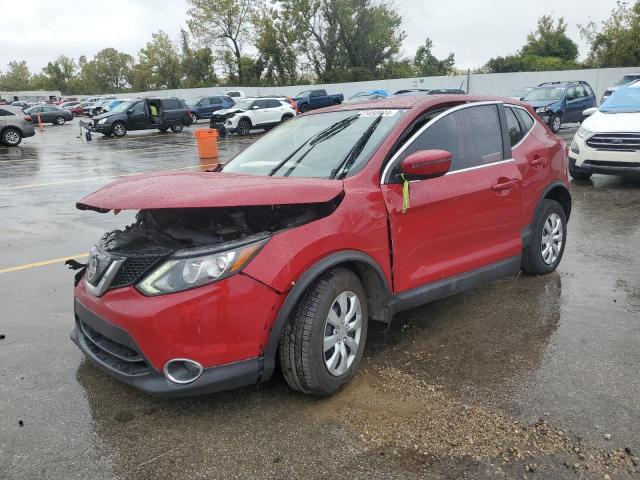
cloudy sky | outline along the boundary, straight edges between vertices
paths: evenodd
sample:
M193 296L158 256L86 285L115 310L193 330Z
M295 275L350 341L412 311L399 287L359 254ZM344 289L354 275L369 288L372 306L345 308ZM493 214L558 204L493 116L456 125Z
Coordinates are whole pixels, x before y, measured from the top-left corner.
M101 49L111 46L135 56L155 31L164 30L175 40L186 22L186 0L110 0L99 5L85 0L19 0L0 0L3 19L0 29L0 71L4 71L9 60L26 60L32 71L37 72L49 61L61 54L77 57L83 54L90 58ZM537 17L548 13L564 17L569 25L569 35L579 44L581 57L586 56L586 48L579 35L577 25L587 23L591 18L598 23L607 16L615 4L615 0L489 0L395 0L396 6L405 19L404 28L407 34L404 53L411 56L428 35L433 41L436 55L442 57L454 51L458 68L471 68L483 65L491 57L516 52L525 41L527 34L535 28Z

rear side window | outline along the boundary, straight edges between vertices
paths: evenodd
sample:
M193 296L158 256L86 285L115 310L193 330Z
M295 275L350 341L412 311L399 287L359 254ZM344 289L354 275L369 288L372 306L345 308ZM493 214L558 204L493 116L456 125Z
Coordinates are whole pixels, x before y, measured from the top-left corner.
M525 135L518 119L513 109L507 107L505 110L507 125L512 147L519 143Z
M174 110L180 108L177 99L166 99L162 101L163 105L163 107L167 110Z
M464 108L454 112L440 119L421 134L400 156L400 161L416 151L436 149L449 151L452 155L452 162L450 171L456 171L497 162L503 160L502 132L496 105L483 105Z
M209 99L210 106L211 105L221 105L223 102L221 98L219 97L213 97Z
M0 110L0 116L10 116L14 115L13 113L7 110L1 109Z
M281 106L281 103L277 100L273 100L273 99L271 100L267 100L268 106L268 108L277 108Z

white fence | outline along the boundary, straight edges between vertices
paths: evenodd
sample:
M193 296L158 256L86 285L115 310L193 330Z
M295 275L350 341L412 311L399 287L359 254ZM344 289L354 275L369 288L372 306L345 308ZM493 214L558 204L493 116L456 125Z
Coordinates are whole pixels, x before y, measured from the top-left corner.
M301 91L311 88L324 88L330 93L344 93L345 99L360 91L374 89L385 89L392 93L400 89L413 88L461 88L469 93L505 96L515 89L536 86L542 82L572 80L586 80L596 92L598 100L606 88L614 84L627 73L640 72L640 67L635 68L621 68L532 72L524 72L493 74L477 74L385 80L361 82L276 87L219 87L152 91L122 94L116 95L120 97L145 97L149 96L174 97L186 99L204 95L221 94L225 89L242 90L247 96L260 95L273 95L294 96Z

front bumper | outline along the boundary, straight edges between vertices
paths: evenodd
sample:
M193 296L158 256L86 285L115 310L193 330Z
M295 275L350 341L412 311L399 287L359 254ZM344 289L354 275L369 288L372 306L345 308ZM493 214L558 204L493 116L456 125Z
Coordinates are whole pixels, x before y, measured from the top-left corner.
M587 146L586 139L581 138L576 135L572 141L579 148L579 153L572 151L569 152L569 161L571 170L587 173L592 173L629 176L640 176L640 151L630 152L624 151L598 150Z
M187 396L226 390L257 383L261 379L263 347L282 300L282 296L242 273L217 283L189 291L155 297L145 297L132 287L116 288L97 298L88 293L83 278L77 285L75 295L76 326L71 338L90 360L115 378L151 394L163 396ZM190 359L204 366L203 374L192 383L182 385L171 382L163 374L163 366L171 359Z

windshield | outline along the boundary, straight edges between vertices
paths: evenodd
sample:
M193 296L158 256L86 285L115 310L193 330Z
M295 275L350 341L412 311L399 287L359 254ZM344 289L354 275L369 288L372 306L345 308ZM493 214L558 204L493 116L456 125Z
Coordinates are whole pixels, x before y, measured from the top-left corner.
M599 108L600 112L609 114L624 113L635 113L640 112L640 82L637 82L629 86L616 90Z
M564 87L542 87L540 88L536 88L530 91L524 98L524 100L529 101L544 101L559 100L563 97L565 89Z
M186 104L191 107L196 106L200 100L202 100L203 97L196 97L198 98L194 98L186 100Z
M253 99L245 99L237 101L233 107L235 109L243 110L247 110L250 108L254 101Z
M308 95L312 92L309 90L301 92L298 94L297 94L295 98L300 98L310 96Z
M626 75L615 85L619 86L622 85L626 85L630 83L635 80L639 79L640 75Z
M223 168L224 172L250 175L319 178L339 178L355 173L364 166L379 145L404 115L406 110L356 110L324 113L300 117L283 124L248 147Z
M111 109L111 113L120 113L125 112L132 104L133 106L134 101L126 101L124 102L119 104Z

